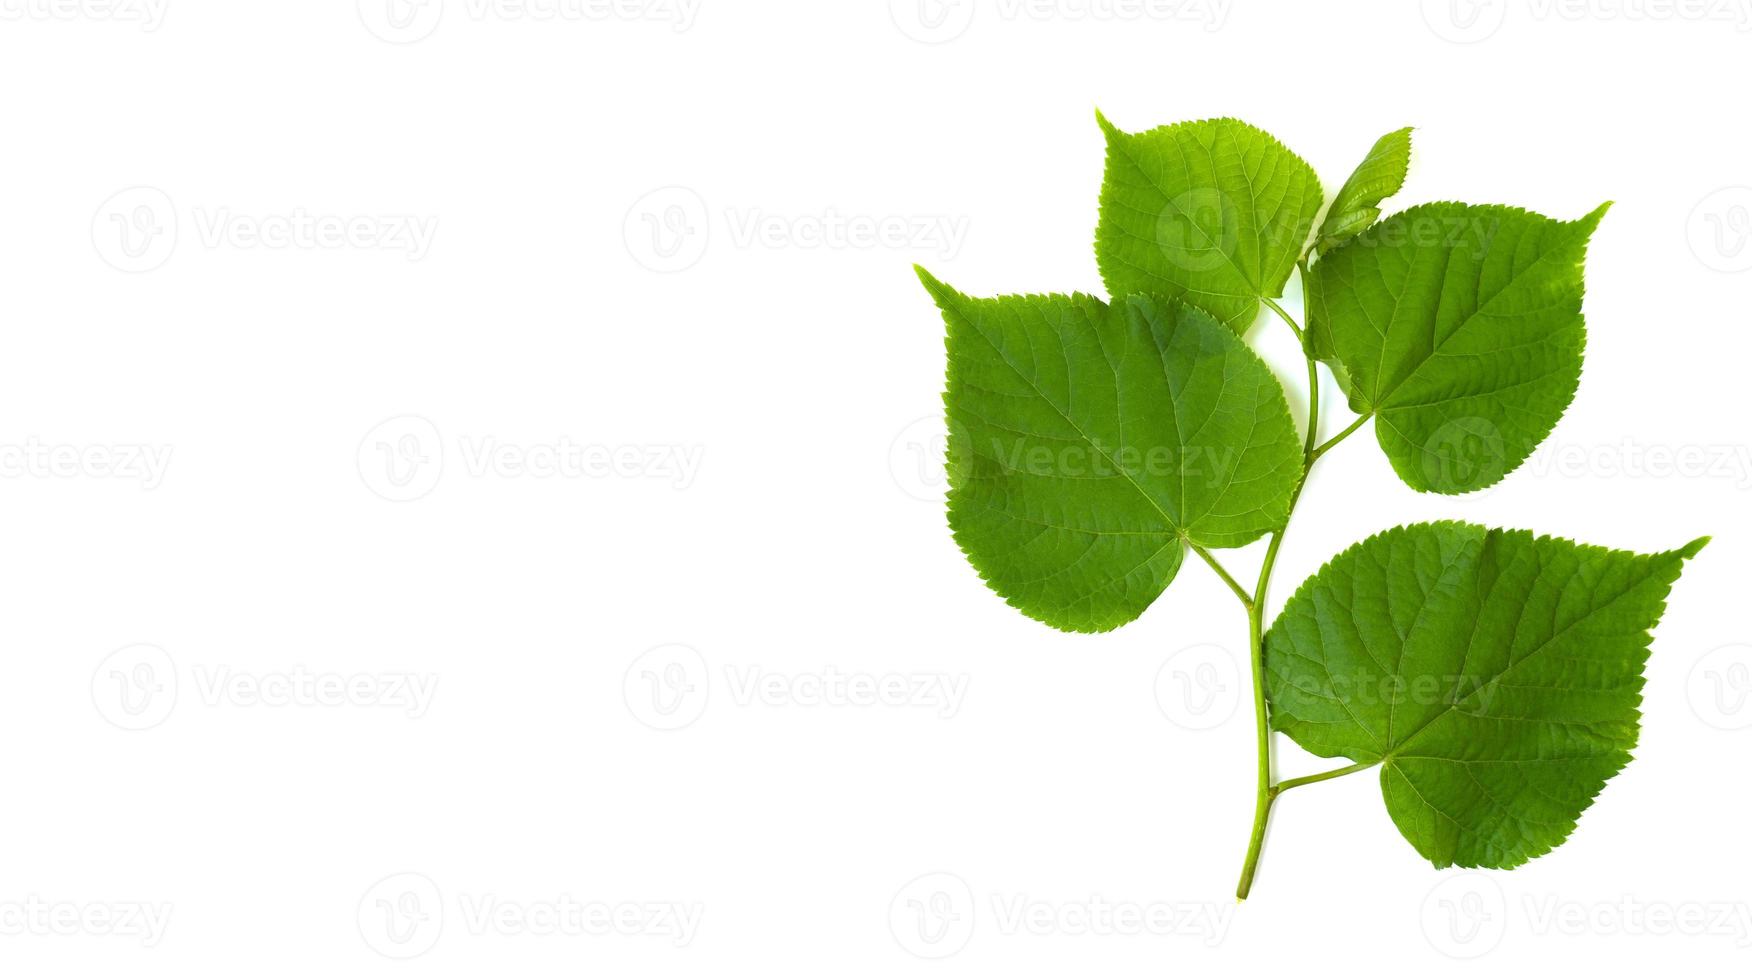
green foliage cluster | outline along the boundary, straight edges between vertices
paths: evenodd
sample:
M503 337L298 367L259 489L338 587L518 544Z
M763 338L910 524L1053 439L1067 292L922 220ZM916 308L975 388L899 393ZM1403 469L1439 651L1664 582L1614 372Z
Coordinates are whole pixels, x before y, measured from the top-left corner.
M1267 133L1232 119L1201 120L1127 134L1098 116L1108 147L1095 249L1109 300L1076 293L972 298L918 270L947 325L950 528L986 584L1022 613L1059 629L1097 633L1136 620L1195 554L1218 573L1248 612L1258 745L1256 818L1238 894L1247 897L1273 802L1284 790L1376 767L1389 815L1408 841L1435 866L1512 868L1559 845L1636 745L1644 661L1670 586L1705 539L1652 556L1452 522L1398 526L1352 546L1303 583L1268 629L1262 609L1281 541L1310 470L1326 451L1369 422L1395 473L1414 490L1455 495L1491 486L1521 465L1556 424L1578 390L1585 339L1582 311L1585 247L1608 206L1567 223L1511 207L1432 202L1382 219L1381 203L1402 188L1411 155L1410 128L1384 135L1329 202L1312 168ZM1308 426L1300 435L1278 378L1243 339L1265 306L1280 316L1301 341L1309 377ZM1273 729L1316 755L1351 760L1337 771L1273 782L1270 752ZM1319 362L1327 365L1356 420L1331 440L1319 442ZM1212 553L1270 538L1255 588L1246 590ZM1293 274L1304 285L1306 327L1277 304Z

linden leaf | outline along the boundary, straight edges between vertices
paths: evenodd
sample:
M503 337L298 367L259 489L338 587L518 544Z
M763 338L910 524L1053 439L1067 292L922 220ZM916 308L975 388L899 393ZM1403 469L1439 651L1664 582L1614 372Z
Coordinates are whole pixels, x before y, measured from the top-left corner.
M1382 136L1338 192L1320 228L1319 246L1322 251L1335 247L1371 226L1380 215L1379 202L1401 190L1409 167L1412 128L1407 127Z
M1259 357L1206 313L1178 302L1138 296L1110 305L1085 295L966 297L920 270L920 278L942 311L948 330L949 521L957 541L986 583L1021 612L1063 630L1106 631L1135 619L1161 593L1180 567L1187 547L1238 547L1284 525L1302 469L1301 448L1281 387Z
M1386 808L1402 833L1434 866L1513 868L1562 844L1606 782L1628 762L1637 740L1644 663L1670 587L1707 538L1670 552L1644 555L1461 523L1417 524L1383 532L1343 552L1301 586L1264 639L1271 726L1316 755L1380 764Z
M1260 297L1278 298L1302 253L1323 197L1315 171L1269 134L1231 118L1175 124L1136 134L1122 133L1097 114L1108 144L1096 239L1097 263L1111 297L1143 293L1183 299L1211 312L1237 332L1245 332L1257 314Z
M1308 342L1314 355L1330 363L1355 412L1375 415L1377 439L1401 479L1417 490L1460 494L1490 486L1520 465L1553 428L1572 399L1580 380L1584 339L1582 266L1588 240L1608 205L1574 222L1562 222L1510 207L1439 203L1416 207L1386 219L1319 259L1310 276Z

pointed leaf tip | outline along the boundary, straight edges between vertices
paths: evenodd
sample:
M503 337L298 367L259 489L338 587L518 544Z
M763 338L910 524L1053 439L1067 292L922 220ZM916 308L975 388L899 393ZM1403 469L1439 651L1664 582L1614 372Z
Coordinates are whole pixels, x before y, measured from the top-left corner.
M1098 107L1095 110L1096 121L1103 133L1110 137L1121 135L1120 130L1115 126L1111 122Z
M947 293L953 293L952 289L938 279L921 265L914 263L913 268L917 277L926 290L935 297L940 297Z

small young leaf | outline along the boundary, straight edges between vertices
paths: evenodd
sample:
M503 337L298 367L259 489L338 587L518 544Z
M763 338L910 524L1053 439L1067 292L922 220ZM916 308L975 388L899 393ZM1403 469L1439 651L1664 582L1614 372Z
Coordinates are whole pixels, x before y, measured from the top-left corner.
M1409 167L1412 128L1407 127L1381 137L1337 194L1320 229L1319 248L1325 251L1360 233L1374 223L1380 214L1379 202L1401 190Z
M1170 125L1137 134L1124 134L1098 115L1108 146L1096 241L1098 267L1112 297L1142 293L1181 298L1209 311L1237 332L1245 332L1257 314L1260 297L1279 297L1302 251L1323 198L1315 171L1267 133L1231 118Z
M1520 465L1554 426L1571 401L1579 382L1584 342L1582 265L1588 240L1608 205L1570 223L1507 207L1440 203L1416 207L1386 219L1323 257L1311 268L1308 342L1315 356L1331 363L1354 411L1376 416L1376 437L1402 481L1423 492L1462 493L1490 486Z
M989 586L1024 613L1062 630L1105 631L1133 620L1160 594L1179 568L1188 544L1212 548L1240 546L1284 524L1301 469L1300 440L1275 375L1239 339L1204 312L1175 301L1133 297L1111 306L1086 295L967 297L920 270L920 277L942 311L948 328L949 520L957 541Z
M1265 661L1271 725L1314 754L1381 764L1381 786L1390 815L1404 836L1435 866L1511 868L1563 843L1604 784L1628 762L1636 742L1649 631L1659 621L1670 586L1707 538L1670 552L1645 556L1457 522L1397 527L1349 548L1303 584L1265 637Z

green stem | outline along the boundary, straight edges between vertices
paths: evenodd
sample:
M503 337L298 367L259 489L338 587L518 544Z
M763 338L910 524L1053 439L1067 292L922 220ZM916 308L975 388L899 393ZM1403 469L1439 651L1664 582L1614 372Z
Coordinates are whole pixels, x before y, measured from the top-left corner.
M1275 798L1270 786L1270 739L1263 684L1262 613L1257 603L1248 609L1250 651L1251 655L1258 763L1256 805L1253 829L1236 895L1238 900L1245 900L1249 894L1260 856L1271 806ZM1269 572L1269 561L1274 554L1282 534L1274 534L1271 541L1266 574L1262 574L1262 585Z
M1270 733L1264 684L1263 612L1266 592L1284 536L1284 528L1271 535L1254 593L1255 601L1249 608L1249 643L1255 716L1257 759L1256 802L1254 823L1242 874L1237 890L1237 898L1242 901L1248 896L1261 852L1272 803L1275 799L1271 778ZM1292 493L1289 509L1292 514L1306 481L1306 470Z
M1268 711L1264 686L1263 614L1268 587L1288 524L1306 484L1311 467L1320 454L1355 429L1355 425L1327 444L1316 446L1319 426L1319 384L1316 363L1303 342L1302 348L1309 379L1309 412L1305 439L1303 472L1292 493L1284 527L1272 533L1248 610L1250 660L1254 701L1257 757L1256 802L1254 822L1242 873L1237 890L1237 899L1244 900L1249 894L1262 850L1272 805L1282 787L1273 787L1271 780L1271 744ZM1293 318L1275 302L1265 298L1265 303L1276 312L1302 341L1303 331ZM1305 255L1299 265L1306 295L1308 272Z

